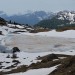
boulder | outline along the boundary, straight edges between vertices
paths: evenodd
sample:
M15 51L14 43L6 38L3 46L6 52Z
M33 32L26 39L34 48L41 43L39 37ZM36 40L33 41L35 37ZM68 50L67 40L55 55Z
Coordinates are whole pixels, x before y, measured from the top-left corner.
M11 50L13 50L13 53L17 52L21 52L20 51L18 47L15 47Z

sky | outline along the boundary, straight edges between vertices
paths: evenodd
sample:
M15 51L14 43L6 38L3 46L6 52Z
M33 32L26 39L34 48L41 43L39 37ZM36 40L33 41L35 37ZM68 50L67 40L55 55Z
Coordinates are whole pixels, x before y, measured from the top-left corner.
M21 14L26 12L35 11L41 11L41 10L49 12L51 11L52 12L57 12L63 10L75 10L75 0L0 0L0 11L3 11L7 13L8 14Z

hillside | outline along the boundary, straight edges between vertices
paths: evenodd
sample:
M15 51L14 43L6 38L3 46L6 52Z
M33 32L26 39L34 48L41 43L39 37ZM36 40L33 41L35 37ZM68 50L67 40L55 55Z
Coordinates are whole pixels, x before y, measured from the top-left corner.
M4 19L0 17L0 25L6 25L6 22L8 22Z
M62 75L62 74L66 75L67 72L70 75L75 74L74 69L75 71L75 64L74 66L75 61L74 58L75 60L75 37L74 33L75 35L75 30L69 30L61 32L58 32L54 30L46 32L33 33L29 33L29 30L33 30L33 29L28 27L24 25L16 25L12 24L8 24L5 26L6 25L0 26L0 32L1 30L2 34L0 34L0 75L6 75L4 74L11 75L49 75L47 74L54 75Z
M75 27L75 12L73 11L69 12L71 11L60 11L62 12L58 12L56 16L55 16L51 19L49 19L43 20L38 23L35 25L33 26L37 27L41 27L53 29L57 29L65 27L71 27L69 28L74 27Z

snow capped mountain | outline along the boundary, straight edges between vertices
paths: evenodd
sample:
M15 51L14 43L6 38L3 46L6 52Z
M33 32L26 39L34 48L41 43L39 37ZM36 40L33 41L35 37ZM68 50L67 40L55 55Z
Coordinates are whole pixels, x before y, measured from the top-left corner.
M71 27L69 26L74 27L75 27L75 11L61 11L57 13L50 19L51 18L49 18L41 21L34 26L36 27L40 27L54 29L58 29L60 27L65 27L63 26ZM72 27L72 29L73 29L73 28Z
M71 22L69 23L74 23L75 21L75 11L61 11L57 13L58 19L65 20L69 20Z
M0 12L0 17L1 17L7 20L7 21L11 20L12 22L16 21L15 22L23 24L27 24L32 25L36 24L42 20L49 19L50 19L55 16L57 16L58 19L65 20L69 20L71 25L72 24L75 22L75 11L68 11L64 10L66 11L61 11L57 13L49 12L42 11L28 12L24 14L19 14L21 15L16 14L11 16L9 16L5 13L1 11Z

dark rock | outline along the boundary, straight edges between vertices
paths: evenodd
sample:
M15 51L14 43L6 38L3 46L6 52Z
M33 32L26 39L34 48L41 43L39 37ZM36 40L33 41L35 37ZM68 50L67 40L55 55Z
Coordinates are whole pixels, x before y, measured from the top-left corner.
M13 49L13 53L17 52L21 52L20 51L18 47L14 47Z
M16 56L18 55L13 53L11 58L15 59L19 57Z
M16 63L18 64L19 62L20 64L19 60L14 60L11 62Z
M10 58L10 55L9 55L5 58Z
M55 59L58 59L57 55L55 54L50 54L44 57L43 58L41 62L53 61L51 60Z
M0 31L0 35L2 35L2 31Z

